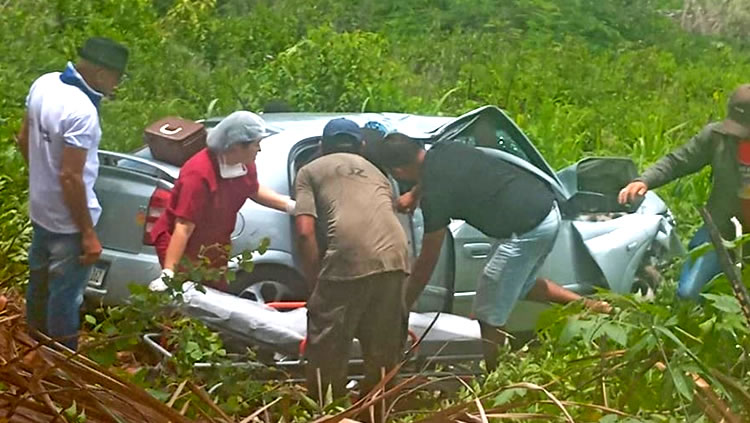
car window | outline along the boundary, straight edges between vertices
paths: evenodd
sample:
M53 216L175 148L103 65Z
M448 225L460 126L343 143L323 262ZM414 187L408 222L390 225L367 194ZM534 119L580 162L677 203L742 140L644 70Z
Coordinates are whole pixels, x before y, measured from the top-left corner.
M530 162L528 155L522 150L521 145L518 140L514 139L510 132L501 126L501 122L496 120L491 117L480 115L464 130L456 136L455 141L461 142L470 145L497 149L514 155L526 161Z
M290 192L294 193L294 186L297 174L302 167L317 158L320 157L321 153L319 146L320 137L315 137L298 142L290 153L289 171L290 175L289 182L290 180Z
M487 109L477 114L461 119L448 126L438 137L436 141L456 141L479 147L494 149L513 156L521 161L528 163L551 179L550 183L560 189L560 183L554 171L519 128L504 114L498 109Z
M294 157L294 176L305 165L309 163L321 155L320 149L316 143L312 143L299 151Z

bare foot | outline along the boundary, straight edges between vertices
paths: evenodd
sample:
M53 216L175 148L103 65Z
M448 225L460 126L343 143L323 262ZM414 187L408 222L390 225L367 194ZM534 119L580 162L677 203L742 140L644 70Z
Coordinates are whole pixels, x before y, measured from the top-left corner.
M613 310L612 306L608 303L604 301L591 299L589 298L583 298L583 305L590 310L597 313L607 314L611 314Z

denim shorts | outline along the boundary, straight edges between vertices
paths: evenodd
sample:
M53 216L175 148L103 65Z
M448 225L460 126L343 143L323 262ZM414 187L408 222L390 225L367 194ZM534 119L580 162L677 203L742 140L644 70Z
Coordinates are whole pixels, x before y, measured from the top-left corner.
M535 284L538 271L551 251L558 233L560 222L560 212L555 202L552 209L539 225L524 234L512 236L508 239L497 240L490 256L479 278L474 303L474 315L479 321L496 327L500 327L505 325L517 301L526 297Z

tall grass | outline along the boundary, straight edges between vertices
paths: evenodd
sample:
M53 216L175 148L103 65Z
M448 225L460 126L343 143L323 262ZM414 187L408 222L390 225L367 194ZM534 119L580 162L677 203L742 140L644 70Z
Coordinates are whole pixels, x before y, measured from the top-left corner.
M586 155L630 156L643 168L688 139L709 121L722 118L728 93L747 78L749 63L745 45L737 41L691 34L681 29L677 11L682 2L563 0L441 2L356 0L352 2L295 0L245 2L237 0L103 0L96 3L82 0L30 1L0 3L0 31L2 35L0 71L0 169L11 176L22 165L11 141L23 114L24 99L31 82L42 73L60 69L86 37L95 33L125 41L133 53L127 76L115 100L102 106L103 148L126 151L141 145L141 131L149 122L168 114L202 119L211 104L213 113L224 114L243 107L259 111L266 102L280 97L299 111L387 111L455 115L484 104L497 104L509 111L554 166L562 167ZM697 222L693 207L705 199L708 182L705 173L661 190L686 228Z
M431 114L456 115L485 104L497 104L507 110L555 167L562 167L588 155L631 156L642 169L688 139L705 124L723 116L727 96L736 85L747 80L750 61L742 35L746 34L747 20L735 14L717 34L697 35L681 28L695 29L681 19L682 0L273 0L0 0L0 189L3 195L0 248L9 254L0 264L0 282L25 270L24 252L28 243L24 167L12 140L24 114L24 99L32 81L42 73L61 69L88 35L106 35L125 42L133 53L127 77L114 100L102 104L103 148L127 152L142 144L141 132L147 124L167 114L197 119L242 108L260 110L271 99L285 99L296 111L396 111ZM684 379L697 371L691 355L746 383L746 356L747 332L728 296L713 298L706 309L670 305L670 296L663 293L657 304L637 303L628 298L614 298L621 312L613 317L578 317L562 311L548 329L546 347L507 358L505 368L471 389L491 391L521 380L552 389L559 398L595 398L606 387L619 395L616 406L633 414L679 415L675 422L692 413L686 401ZM679 219L681 232L687 235L699 222L695 207L706 199L711 184L706 171L659 190ZM529 412L556 412L544 394L525 389L507 390L484 402L484 406ZM605 326L611 340L623 348L642 346L633 339L648 339L645 351L600 360L601 366L612 366L612 373L580 361L582 356L598 354L592 341ZM668 374L649 365L655 357L681 372ZM682 341L648 331L657 324L670 328ZM616 421L610 418L578 411L575 415L583 421ZM467 403L484 407L467 393ZM669 404L654 399L662 391Z

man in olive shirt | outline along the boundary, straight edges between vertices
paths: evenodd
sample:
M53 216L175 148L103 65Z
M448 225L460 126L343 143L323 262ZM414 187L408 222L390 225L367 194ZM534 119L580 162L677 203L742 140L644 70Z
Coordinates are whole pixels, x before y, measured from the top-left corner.
M647 191L667 184L674 180L697 172L709 165L712 169L712 190L706 207L723 236L728 239L735 238L731 217L738 217L745 232L750 231L750 169L750 84L743 84L734 91L728 103L727 117L723 121L711 123L686 143L664 157L650 167L638 178L621 190L618 200L624 204L644 195ZM688 258L682 268L677 293L680 298L698 300L704 285L721 272L716 251L711 251L696 259ZM691 249L709 241L708 230L703 227L698 230L688 245Z
M408 247L406 235L394 212L392 188L386 176L367 160L358 154L363 145L361 129L348 119L334 119L325 126L321 143L322 155L299 170L295 182L298 246L305 275L312 291L308 304L307 354L308 362L307 374L309 391L315 398L325 394L330 386L335 397L345 396L349 352L354 336L359 340L365 364L365 380L362 390L364 394L378 382L382 374L393 368L399 361L407 331L407 314L403 292L409 265ZM320 251L316 236L317 231L324 232L326 239L325 251Z

